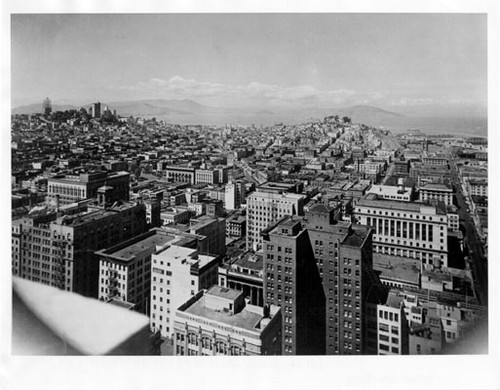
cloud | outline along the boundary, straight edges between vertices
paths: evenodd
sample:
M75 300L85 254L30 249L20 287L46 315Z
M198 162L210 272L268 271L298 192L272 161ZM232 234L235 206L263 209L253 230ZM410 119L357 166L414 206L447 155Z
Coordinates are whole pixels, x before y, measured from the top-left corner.
M333 106L349 102L357 95L356 91L344 89L322 91L312 86L305 85L285 87L257 82L252 82L246 85L232 85L187 79L177 75L167 80L158 78L152 78L147 81L138 83L131 86L119 87L119 89L137 93L147 94L151 96L170 98L204 98L243 101L256 101L279 105L280 104L292 105L297 104L312 104Z
M343 89L321 90L310 85L282 86L254 81L246 85L234 85L189 79L176 75L168 79L154 78L128 86L118 88L119 90L127 91L136 97L140 96L146 98L193 99L203 103L209 103L217 105L287 107L292 108L307 107L330 108L357 105L375 105L388 108L400 109L433 106L464 106L473 104L471 100L436 97L416 97L387 94L380 92L362 92L349 89Z
M389 103L390 105L398 107L405 107L428 106L469 106L476 105L481 102L476 102L470 99L444 98L421 98L401 97L391 100Z

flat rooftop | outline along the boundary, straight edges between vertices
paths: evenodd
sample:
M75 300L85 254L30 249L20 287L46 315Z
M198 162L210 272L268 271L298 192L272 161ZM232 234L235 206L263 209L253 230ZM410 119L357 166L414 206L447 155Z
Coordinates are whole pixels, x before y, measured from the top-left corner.
M132 260L140 253L148 249L153 249L151 248L159 249L169 243L175 240L175 237L169 235L161 234L156 234L151 236L120 249L114 252L109 252L105 254L110 255L122 261L128 261Z
M382 199L378 198L377 194L371 193L362 198L358 201L357 206L368 207L372 207L385 209L396 210L411 212L415 212L422 213L422 208L431 211L433 210L436 215L445 215L446 213L445 209L430 204L401 201L394 200Z
M341 244L353 247L360 247L367 238L369 231L369 227L361 225L356 226L351 224L352 229L344 239Z
M243 256L232 263L232 265L240 266L240 267L258 271L263 270L263 258L262 254L257 254L249 252L246 252Z
M100 220L128 209L135 207L136 204L132 202L120 202L109 209L99 209L91 211L84 212L76 215L77 216L64 216L58 220L64 221L63 224L69 226L77 226L94 221Z
M206 295L203 295L184 310L184 313L196 316L238 328L250 331L258 332L260 333L263 329L260 328L260 323L263 318L263 309L262 307L246 304L242 310L235 314L222 310L215 310L205 307L205 299ZM280 309L277 306L271 305L270 312L272 318ZM212 294L211 290L204 294ZM242 292L237 292L238 294L242 294Z
M210 295L224 298L233 301L237 299L240 295L244 294L244 292L216 285L213 285L206 293L206 295Z
M449 186L445 184L435 183L428 183L423 186L419 188L422 190L436 190L440 191L453 192L452 188Z
M215 257L214 256L202 255L198 254L195 259L191 256L198 253L197 249L195 249L184 247L175 244L170 246L158 253L160 255L166 256L173 260L182 260L187 259L190 263L194 263L198 262L200 268L211 262Z
M414 259L406 258L373 252L373 270L381 272L380 277L382 279L386 279L419 285L420 267L420 261Z

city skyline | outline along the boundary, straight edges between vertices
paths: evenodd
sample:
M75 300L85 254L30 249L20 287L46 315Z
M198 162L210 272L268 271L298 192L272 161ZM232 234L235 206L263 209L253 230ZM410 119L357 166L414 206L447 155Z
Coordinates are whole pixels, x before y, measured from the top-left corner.
M423 113L442 111L485 114L487 95L487 65L486 14L202 14L28 15L12 14L12 107L34 103L49 95L56 104L84 104L94 100L121 101L144 99L192 99L201 104L215 106L287 109L310 107L328 108L358 105L372 105L397 112Z
M489 166L495 167L498 26L500 6L490 0L476 2L348 2L250 2L158 2L42 3L23 0L6 5L5 24L7 81L5 91L9 133L6 153L10 182L9 233L5 317L7 380L33 386L38 382L54 387L83 386L92 381L119 387L159 383L229 387L254 381L261 387L354 387L389 384L404 387L487 387L500 383L496 366L497 270L489 255L495 255L494 196L489 204ZM93 358L80 365L77 355L137 356L118 360ZM58 355L63 375L54 374L50 355ZM463 367L459 370L428 370L433 361L442 368ZM236 356L269 355L251 361ZM387 359L396 364L387 371Z

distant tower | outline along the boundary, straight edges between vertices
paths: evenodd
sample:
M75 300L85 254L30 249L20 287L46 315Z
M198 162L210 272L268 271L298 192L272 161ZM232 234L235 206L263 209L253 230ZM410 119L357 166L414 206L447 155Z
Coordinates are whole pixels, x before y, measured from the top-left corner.
M92 104L92 117L96 118L100 118L101 116L101 103L99 102Z
M52 110L52 105L50 99L47 97L43 102L43 112L45 116L49 116L51 114Z

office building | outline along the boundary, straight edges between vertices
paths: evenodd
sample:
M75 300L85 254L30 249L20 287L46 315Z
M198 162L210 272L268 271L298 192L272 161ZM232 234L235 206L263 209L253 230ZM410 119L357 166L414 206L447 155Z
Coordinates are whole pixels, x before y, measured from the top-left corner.
M397 186L377 184L373 184L367 192L370 193L377 194L378 198L410 202L413 200L413 187L405 187L403 178L399 178Z
M229 181L225 187L225 208L228 210L234 210L240 208L241 204L245 201L246 191L245 184L241 181Z
M397 160L393 162L394 169L393 172L394 177L395 176L400 176L407 177L409 174L409 169L410 165L409 160Z
M215 256L223 256L226 252L226 246L225 242L226 234L226 220L223 218L219 218L204 216L190 220L189 233L204 236L206 236L204 246L207 252L202 252Z
M100 118L101 116L101 103L99 102L95 103L93 103L90 108L90 113L93 118Z
M229 237L236 237L240 238L245 237L246 231L246 217L241 215L234 215L226 219L226 235Z
M100 206L92 206L86 205L72 213L64 214L62 209L59 213L44 210L33 213L12 223L14 265L13 273L19 277L58 287L65 290L96 298L98 297L99 265L95 251L111 246L145 232L147 227L146 222L144 204L127 202L116 203L111 206L103 199Z
M219 257L201 255L196 249L175 245L171 246L152 255L152 270L150 315L151 327L152 332L160 331L163 338L172 336L174 332L174 318L176 309L197 293L201 289L206 289L217 283L218 275Z
M419 192L419 202L427 202L433 200L439 201L443 202L446 206L453 206L453 197L454 193L450 185L445 184L433 183L429 183L420 187Z
M327 355L340 355L363 354L368 353L368 341L366 335L366 304L371 303L377 303L385 300L385 289L373 270L372 249L372 230L366 226L334 220L334 209L322 204L317 204L311 208L304 218L304 224L307 228L317 267L322 283L324 295L326 299L325 334L325 343Z
M392 255L419 259L424 264L431 264L448 267L447 220L446 210L441 202L436 205L379 199L376 194L369 194L358 201L355 210L355 217L359 223L373 227L374 231L373 238L373 251Z
M376 354L381 355L405 355L409 354L409 328L406 316L404 303L405 299L403 295L390 291L386 302L382 304L368 304L367 310L368 322L367 337L370 343L369 348L373 348L372 353L376 350Z
M281 311L279 307L273 305L263 308L246 303L242 292L218 286L213 286L207 291L202 290L179 307L176 311L174 326L174 355L201 356L229 356L281 355Z
M174 238L161 230L155 229L124 242L96 252L99 259L99 299L107 302L113 300L133 304L135 310L145 314L149 314L151 279L151 255L167 247Z
M129 200L129 191L130 173L123 171L110 173L102 172L96 172L84 173L77 175L58 175L48 179L47 188L48 192L46 196L62 205L76 202L85 199L96 198L99 187L107 187L109 200L112 202L119 200Z
M444 338L443 325L442 327L441 319L435 315L431 314L426 317L426 320L424 324L411 323L409 331L409 355L427 355L440 354L445 343Z
M211 184L215 184L219 183L219 175L220 171L217 169L196 169L195 174L195 183L198 184L202 183Z
M165 168L164 172L166 177L169 182L173 182L188 183L195 184L195 168L188 167L174 166L170 166Z
M471 178L467 180L466 181L466 188L470 195L477 196L481 196L488 197L488 181L487 179Z
M289 215L303 215L303 208L306 199L305 195L290 193L278 193L262 192L258 187L257 191L248 196L247 201L247 242L246 240L247 249L256 251L260 249L262 245L261 231L267 228L274 223L278 222L282 218Z
M282 327L282 355L325 355L325 298L321 282L321 278L315 260L308 233L300 221L287 217L275 225L263 231L264 267L264 305L275 305L281 307L283 316Z

